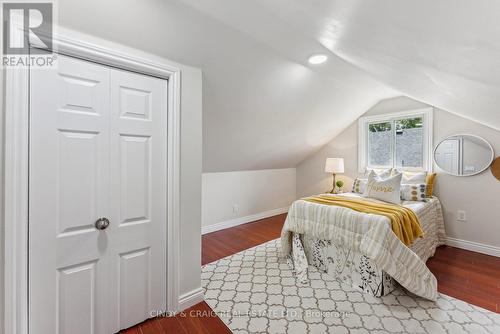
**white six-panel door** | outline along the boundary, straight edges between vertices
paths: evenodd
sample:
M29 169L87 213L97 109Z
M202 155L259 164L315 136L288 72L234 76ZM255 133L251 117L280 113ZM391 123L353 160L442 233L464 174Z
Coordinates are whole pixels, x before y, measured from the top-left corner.
M445 170L455 175L459 175L461 171L460 169L461 165L460 160L460 139L446 139L438 146L435 152L435 158L438 165Z
M167 81L59 55L58 70L33 70L30 74L30 156L29 205L29 302L30 333L37 334L69 333L112 333L147 319L153 310L164 310L166 301L166 141ZM111 221L107 229L97 230L94 224L101 216Z
M111 128L110 173L111 188L110 218L113 222L108 231L112 237L109 252L112 270L110 279L114 284L111 290L112 313L111 318L114 331L131 326L148 318L153 310L166 310L166 196L167 148L166 81L119 70L111 70Z

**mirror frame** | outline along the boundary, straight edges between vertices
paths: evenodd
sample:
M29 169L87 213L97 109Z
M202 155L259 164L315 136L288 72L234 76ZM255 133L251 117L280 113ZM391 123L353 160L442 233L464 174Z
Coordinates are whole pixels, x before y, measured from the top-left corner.
M439 170L446 174L459 177L463 177L474 176L482 173L488 169L491 165L494 159L495 155L494 149L493 148L491 144L485 139L484 138L477 135L465 133L458 133L460 134L455 134L447 136L440 140L436 145L433 150L432 158L435 165ZM442 169L437 163L435 158L435 154L439 145L445 140L457 136L467 136L474 137L480 139L486 143L490 149L491 153L491 156L489 161L487 165L482 169L481 170L471 174L462 175L458 174L451 173Z

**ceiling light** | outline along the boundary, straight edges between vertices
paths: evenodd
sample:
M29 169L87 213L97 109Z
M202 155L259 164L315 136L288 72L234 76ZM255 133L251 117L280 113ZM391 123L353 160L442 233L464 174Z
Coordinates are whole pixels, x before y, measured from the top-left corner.
M311 64L320 64L326 61L329 58L325 55L321 54L317 54L315 55L311 55L313 56L309 57L308 62Z

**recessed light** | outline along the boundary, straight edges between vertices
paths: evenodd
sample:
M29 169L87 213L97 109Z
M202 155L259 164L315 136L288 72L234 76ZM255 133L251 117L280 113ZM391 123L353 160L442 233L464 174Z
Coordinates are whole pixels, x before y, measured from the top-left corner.
M321 54L317 54L309 57L308 62L311 64L320 64L326 61L329 58L325 55Z

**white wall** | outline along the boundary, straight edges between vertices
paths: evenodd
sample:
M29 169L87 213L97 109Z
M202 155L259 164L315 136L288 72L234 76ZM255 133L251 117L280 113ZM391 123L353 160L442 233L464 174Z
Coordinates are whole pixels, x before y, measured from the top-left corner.
M489 170L477 176L465 177L456 177L445 174L436 169L438 173L435 192L440 199L444 210L446 228L448 237L478 243L495 247L500 247L499 219L500 215L500 207L497 202L500 197L500 182L494 178ZM350 190L352 186L352 180L358 175L357 168L357 150L358 130L356 121L343 132L320 150L303 161L297 167L297 197L301 197L325 191L330 186L331 176L323 172L325 159L329 157L345 157L346 171L340 178L346 180L346 189ZM488 127L442 110L436 109L434 113L434 146L449 135L460 133L467 133L479 135L491 143L498 156L500 152L500 132ZM368 111L365 115L389 113L426 107L427 105L405 97L399 97L381 102ZM467 222L457 222L457 210L465 210L467 214Z
M488 170L479 175L468 177L456 177L448 175L436 170L439 174L436 180L436 192L442 202L448 236L455 238L493 246L500 247L500 206L498 205L500 196L500 182L493 177L492 173ZM467 133L479 135L488 141L493 146L496 156L500 155L500 132L477 123L443 111L439 110L434 115L435 124L434 133L435 144L449 135L459 133ZM457 222L457 210L465 210L467 214L467 222Z
M337 180L344 180L344 190L348 190L352 189L352 183L357 174L358 169L357 162L357 123L354 123L317 152L311 155L296 167L297 181L297 197L300 198L311 195L325 192L331 189L332 185L332 174L324 172L325 162L326 158L333 157L340 157L344 158L344 165L345 173L336 176Z
M182 67L181 119L180 177L180 249L179 278L180 296L187 294L201 287L201 235L200 231L201 213L201 195L202 185L201 181L202 167L202 74L200 70L190 67Z
M202 230L208 232L230 226L255 220L285 212L296 197L296 175L295 168L279 169L214 173L204 173L202 178L203 182L202 203ZM236 205L238 210L233 210Z

